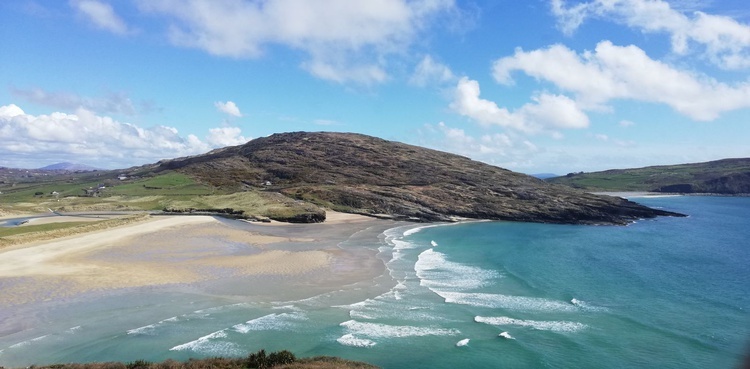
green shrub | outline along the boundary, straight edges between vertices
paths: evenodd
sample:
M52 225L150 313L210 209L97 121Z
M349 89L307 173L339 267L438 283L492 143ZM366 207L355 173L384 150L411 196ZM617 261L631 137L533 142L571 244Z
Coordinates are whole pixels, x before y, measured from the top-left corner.
M271 367L279 365L289 364L293 363L297 360L295 356L292 352L285 350L277 352L271 353L268 357Z
M250 354L247 359L247 368L262 369L272 368L276 366L293 363L297 360L295 356L292 352L285 350L268 354L263 348L257 352Z
M126 368L129 369L146 369L150 368L151 364L150 362L143 360L137 360L133 362L131 362L126 364Z

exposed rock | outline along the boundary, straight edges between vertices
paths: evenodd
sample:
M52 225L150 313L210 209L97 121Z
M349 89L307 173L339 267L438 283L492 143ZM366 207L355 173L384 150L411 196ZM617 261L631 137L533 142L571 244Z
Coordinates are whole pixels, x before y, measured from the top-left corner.
M621 198L595 195L562 186L548 184L539 179L451 154L363 135L347 133L318 133L297 132L274 135L253 140L244 145L224 148L204 155L159 162L159 170L172 169L192 176L203 182L227 189L246 189L251 186L260 191L276 191L295 199L350 213L390 215L399 218L429 221L451 221L456 217L554 223L585 224L624 224L639 218L650 218L662 215L677 216L681 214L646 207ZM297 221L320 221L313 216L303 217Z

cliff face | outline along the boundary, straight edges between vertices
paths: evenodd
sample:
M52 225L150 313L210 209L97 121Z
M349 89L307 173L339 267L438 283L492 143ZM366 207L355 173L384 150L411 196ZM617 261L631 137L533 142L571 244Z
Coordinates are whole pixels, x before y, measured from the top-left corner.
M566 187L548 184L539 179L451 154L362 135L345 133L315 133L297 132L278 134L253 140L244 145L220 149L205 155L160 162L160 169L172 169L192 176L205 183L228 189L277 191L289 197L340 211L433 221L449 220L455 217L555 223L588 224L623 224L638 218L649 218L662 215L674 216L679 214L648 208L620 198L593 195Z

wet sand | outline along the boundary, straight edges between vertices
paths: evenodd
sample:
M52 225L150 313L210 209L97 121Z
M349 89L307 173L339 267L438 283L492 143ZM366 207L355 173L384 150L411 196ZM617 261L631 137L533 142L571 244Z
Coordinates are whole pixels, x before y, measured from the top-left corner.
M74 298L86 293L113 291L130 288L176 285L184 286L205 282L221 287L221 280L233 281L251 276L265 293L275 285L308 285L310 280L302 277L314 273L321 284L328 284L329 288L353 282L360 278L369 278L383 270L372 251L343 251L337 245L355 233L376 225L383 229L392 223L361 216L330 212L324 224L249 224L206 216L154 216L144 222L54 240L9 247L0 251L0 306L10 306ZM252 290L223 292L234 294L253 294Z

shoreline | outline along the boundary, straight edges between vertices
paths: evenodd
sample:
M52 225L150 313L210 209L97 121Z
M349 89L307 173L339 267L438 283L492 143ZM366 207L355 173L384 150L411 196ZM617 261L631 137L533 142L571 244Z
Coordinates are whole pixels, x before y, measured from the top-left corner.
M655 198L662 197L699 196L697 197L750 197L750 193L725 194L719 193L677 193L661 192L639 191L592 191L591 194L613 196L627 198L646 198L651 197Z
M373 227L386 229L392 227L393 223L363 216L331 212L330 220L320 224L251 223L223 220L209 216L170 216L148 217L145 221L44 241L37 241L5 247L0 252L4 262L0 267L0 287L4 292L0 298L0 306L12 306L70 298L90 292L174 285L186 285L248 277L281 280L286 284L293 284L307 274L319 274L334 267L349 274L338 278L324 278L328 284L345 284L347 278L365 274L370 275L382 272L382 263L375 255L339 249L337 245L358 232Z

